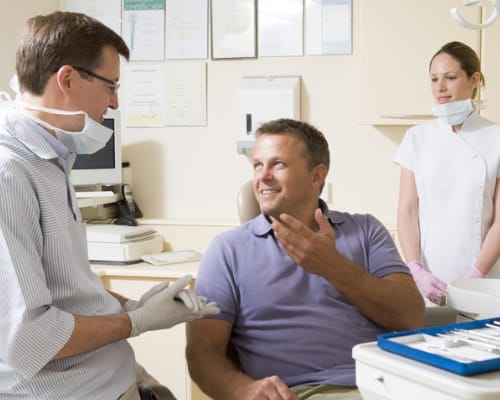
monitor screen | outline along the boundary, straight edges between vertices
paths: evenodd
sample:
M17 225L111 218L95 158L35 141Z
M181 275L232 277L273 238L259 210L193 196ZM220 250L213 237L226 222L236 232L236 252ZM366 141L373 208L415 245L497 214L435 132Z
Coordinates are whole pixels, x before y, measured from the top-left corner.
M121 137L119 112L115 110L108 110L102 124L113 130L113 134L107 143L104 148L93 154L78 154L74 164L71 176L71 180L74 186L105 185L111 185L120 184L122 181Z

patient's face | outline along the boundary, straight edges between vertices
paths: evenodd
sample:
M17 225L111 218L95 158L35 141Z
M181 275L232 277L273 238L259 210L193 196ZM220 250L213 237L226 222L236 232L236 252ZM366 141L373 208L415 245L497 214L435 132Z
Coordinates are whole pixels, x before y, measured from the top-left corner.
M317 204L317 191L313 186L313 173L309 170L305 156L303 143L296 136L289 134L265 134L258 137L255 144L253 154L254 179L253 183L254 191L262 213L278 218L281 213L287 213L299 218L311 204Z

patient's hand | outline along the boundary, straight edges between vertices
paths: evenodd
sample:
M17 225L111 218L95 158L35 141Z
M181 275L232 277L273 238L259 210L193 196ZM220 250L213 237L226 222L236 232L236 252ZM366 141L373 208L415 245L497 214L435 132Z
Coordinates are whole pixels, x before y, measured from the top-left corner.
M276 400L298 400L298 398L278 376L271 376L242 385L235 397L239 400L265 400L269 399Z
M335 233L327 218L322 214L321 209L317 208L314 215L319 227L319 231L315 232L306 225L297 219L287 214L280 215L280 220L271 217L273 228L275 235L288 255L299 265L311 273L324 276L327 272L332 270L328 266L340 258L345 258L336 250L335 237Z

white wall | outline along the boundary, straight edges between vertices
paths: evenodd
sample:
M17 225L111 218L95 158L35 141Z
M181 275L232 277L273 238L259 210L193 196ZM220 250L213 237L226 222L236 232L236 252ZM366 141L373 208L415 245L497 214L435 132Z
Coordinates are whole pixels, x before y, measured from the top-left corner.
M256 60L208 60L208 127L169 127L162 129L127 129L125 135L124 158L132 163L134 191L146 217L189 220L236 222L236 195L240 184L252 176L251 166L245 157L236 153L233 113L234 92L241 77L247 75L300 75L302 79L302 119L316 125L328 138L332 155L332 165L328 180L332 183L334 207L353 212L371 212L389 226L395 226L399 170L392 162L392 157L404 132L404 127L384 128L382 132L370 126L359 126L359 91L357 29L357 1L354 1L353 55L260 58ZM391 95L388 81L388 91L379 95Z
M26 19L39 14L45 14L59 8L59 0L16 0L12 1L8 0L0 0L0 49L1 53L0 74L0 91L7 91L9 88L9 82L12 75L15 71L15 53L20 32Z
M232 224L237 222L236 196L239 185L252 177L251 166L245 157L236 153L233 114L234 92L239 79L245 75L300 75L302 79L302 119L313 124L323 131L330 143L333 164L328 179L333 189L333 207L353 212L372 213L389 226L394 226L397 200L399 169L390 161L404 132L404 127L386 128L380 131L370 126L358 125L359 102L358 71L357 14L358 0L353 1L354 14L353 55L260 58L256 60L207 60L208 80L208 125L204 127L137 128L124 130L123 157L132 164L134 194L146 218L205 223L216 221ZM3 12L0 18L0 42L4 61L0 67L0 88L6 88L14 65L15 39L10 36L19 30L27 16L57 8L57 0L22 1L9 2L10 14ZM388 90L380 96L390 96L392 87L388 81Z

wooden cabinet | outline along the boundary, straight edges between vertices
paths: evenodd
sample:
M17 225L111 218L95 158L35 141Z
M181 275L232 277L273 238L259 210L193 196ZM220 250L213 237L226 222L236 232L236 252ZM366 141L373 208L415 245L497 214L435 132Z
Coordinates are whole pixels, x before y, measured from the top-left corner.
M186 339L185 330L185 324L179 324L170 329L143 333L142 335L128 339L135 352L136 360L153 376L161 383L169 388L178 400L203 400L207 399L191 381L188 371L185 356ZM198 263L173 264L171 266L155 267L142 263L128 266L96 265L91 267L101 278L105 287L110 290L132 299L138 299L148 290L155 285L165 280L174 281L180 277L189 274L195 277L197 271Z
M137 361L153 376L161 383L169 388L178 400L191 400L190 381L184 354L186 342L185 333L185 324L181 324L167 330L147 332L137 337L130 338L129 342L133 347ZM164 279L157 278L112 276L112 277L103 276L103 281L108 289L133 299L139 299L141 295L153 286Z
M433 101L430 88L428 69L430 59L443 43L455 40L465 42L480 53L480 31L462 28L450 15L450 8L459 7L460 12L469 22L479 22L480 15L477 7L461 7L461 2L454 0L424 0L412 1L390 0L359 0L359 25L360 97L360 122L364 124L379 125L409 125L421 122L418 116L429 116Z

